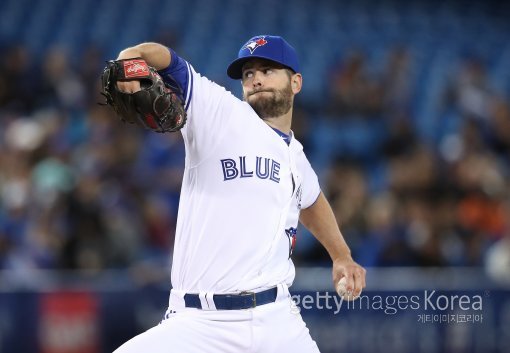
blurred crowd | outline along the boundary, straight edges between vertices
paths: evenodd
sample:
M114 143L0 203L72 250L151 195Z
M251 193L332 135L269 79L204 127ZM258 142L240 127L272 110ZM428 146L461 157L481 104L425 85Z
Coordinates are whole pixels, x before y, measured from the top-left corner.
M429 123L420 123L416 117L415 102L421 99L413 89L418 86L414 80L412 54L402 46L388 51L385 63L378 71L368 64L363 52L354 52L339 61L331 71L326 127L320 134L340 134L341 129L361 120L363 128L374 132L367 138L359 140L365 142L365 148L329 152L333 160L327 171L323 188L329 196L338 221L356 259L366 266L486 266L498 276L508 277L510 266L509 197L510 186L508 175L510 168L510 108L507 95L493 88L487 73L487 65L482 58L471 55L461 57L457 70L452 71L440 89L436 115L428 117ZM315 251L304 255L319 261L325 258L324 251L315 246ZM316 155L322 154L327 147L324 143ZM420 130L424 125L429 127L427 131Z
M141 261L160 261L167 258L173 241L184 154L180 134L153 134L122 124L109 108L96 104L105 100L100 95L99 77L104 65L104 56L94 47L85 52L79 63L71 61L66 52L58 48L50 50L41 63L33 62L25 47L13 46L3 54L0 76L0 111L3 127L0 137L0 268L8 269L39 268L78 269L91 272L107 268L119 268Z
M507 97L492 90L484 61L475 57L465 57L441 92L441 108L437 116L429 117L438 133L431 138L422 134L413 108L420 95L414 91L413 58L405 47L389 49L383 66L371 67L362 51L347 53L338 60L324 79L329 84L328 97L312 106L301 104L296 109L294 131L309 152L312 165L316 166L314 156L329 156L317 168L324 191L329 198L342 230L357 260L365 266L481 266L487 261L497 261L508 254L508 204L510 156L510 109ZM8 46L0 59L0 148L0 269L76 269L92 272L107 268L121 268L146 261L166 264L172 249L184 159L184 149L180 134L155 134L121 123L109 109L97 104L103 100L99 93L99 78L105 59L100 49L90 46L79 60L72 60L65 50L56 47L48 51L41 61L34 62L28 50L22 46ZM319 143L327 130L332 141L341 142L343 128L353 123L374 131L376 138L356 146L356 153ZM299 264L318 265L329 263L328 256L317 242L298 238L295 261ZM444 125L454 126L444 132ZM303 230L301 238L309 236Z

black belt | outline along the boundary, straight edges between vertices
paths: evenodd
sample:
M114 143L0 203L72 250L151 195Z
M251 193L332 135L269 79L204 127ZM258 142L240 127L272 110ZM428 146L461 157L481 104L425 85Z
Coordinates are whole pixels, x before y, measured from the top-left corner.
M238 294L214 294L212 297L215 306L217 310L236 310L254 308L258 306L270 303L275 301L278 293L277 287L273 287L273 288L259 292L242 292ZM185 307L202 309L200 298L198 294L184 294ZM205 299L206 301L211 299L206 296Z

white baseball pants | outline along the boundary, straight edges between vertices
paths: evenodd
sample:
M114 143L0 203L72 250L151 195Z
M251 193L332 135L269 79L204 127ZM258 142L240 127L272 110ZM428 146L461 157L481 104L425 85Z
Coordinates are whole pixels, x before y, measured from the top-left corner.
M117 349L114 353L280 353L284 352L303 353L318 353L319 349L311 337L308 329L296 307L293 304L288 289L285 285L279 285L277 298L275 302L259 306L253 309L212 311L184 307L184 294L172 290L170 297L169 313L159 325L133 338Z

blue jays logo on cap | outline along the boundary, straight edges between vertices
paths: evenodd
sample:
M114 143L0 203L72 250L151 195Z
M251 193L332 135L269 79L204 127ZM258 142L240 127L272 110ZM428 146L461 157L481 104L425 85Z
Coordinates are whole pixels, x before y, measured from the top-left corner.
M255 58L266 59L280 64L290 69L296 73L300 72L299 67L299 63L295 49L280 36L266 35L260 35L253 37L244 44L239 51L237 59L236 59L228 66L227 71L228 76L233 79L242 79L242 66L249 60Z
M264 38L264 37L257 38L259 39L249 41L243 48L243 49L246 48L250 51L251 54L259 47L264 45L268 43L267 42Z

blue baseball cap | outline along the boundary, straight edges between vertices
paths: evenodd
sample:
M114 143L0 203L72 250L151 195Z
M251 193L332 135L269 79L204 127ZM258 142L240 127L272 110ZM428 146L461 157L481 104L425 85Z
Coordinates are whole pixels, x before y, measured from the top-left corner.
M260 35L253 37L242 46L238 54L238 58L231 63L227 69L227 74L231 79L242 79L242 66L248 61L253 58L260 58L270 60L278 63L290 69L296 73L300 72L299 69L299 62L295 49L280 36L264 35Z

